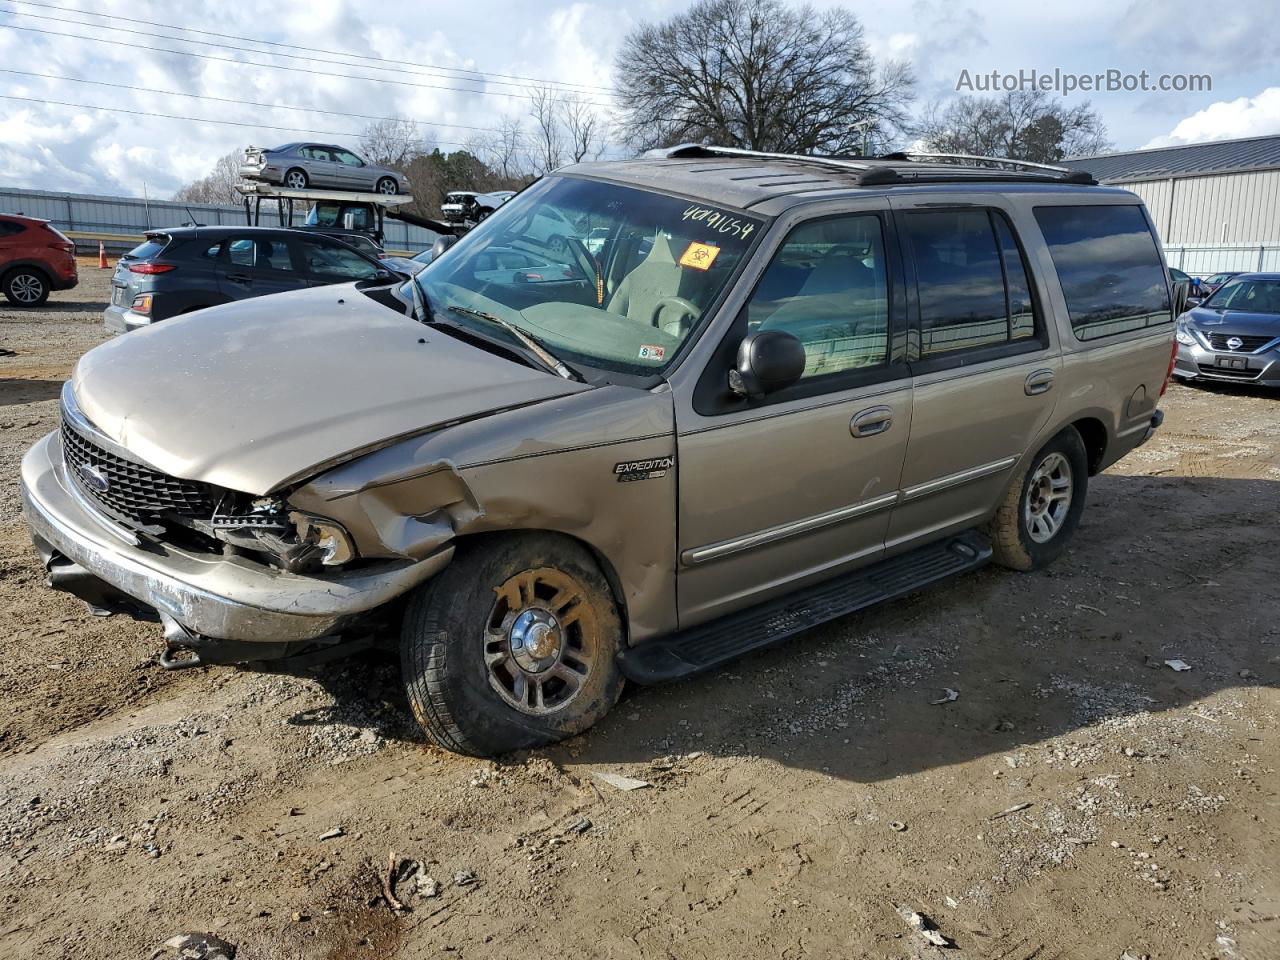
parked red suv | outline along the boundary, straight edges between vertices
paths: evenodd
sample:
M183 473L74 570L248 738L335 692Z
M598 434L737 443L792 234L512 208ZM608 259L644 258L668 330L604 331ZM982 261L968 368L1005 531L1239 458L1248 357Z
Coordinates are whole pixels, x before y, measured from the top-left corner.
M0 288L9 301L18 306L35 306L44 302L51 291L74 288L78 282L74 243L47 221L23 216L0 214Z

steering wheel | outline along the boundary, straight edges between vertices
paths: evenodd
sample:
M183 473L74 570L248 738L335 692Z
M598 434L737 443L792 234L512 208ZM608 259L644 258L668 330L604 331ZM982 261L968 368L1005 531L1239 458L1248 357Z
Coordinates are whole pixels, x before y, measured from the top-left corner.
M669 296L661 299L654 306L650 320L651 325L662 330L659 320L664 309L670 305L679 308L681 321L681 327L682 333L686 326L684 319L694 320L701 314L701 309L686 298L675 296Z

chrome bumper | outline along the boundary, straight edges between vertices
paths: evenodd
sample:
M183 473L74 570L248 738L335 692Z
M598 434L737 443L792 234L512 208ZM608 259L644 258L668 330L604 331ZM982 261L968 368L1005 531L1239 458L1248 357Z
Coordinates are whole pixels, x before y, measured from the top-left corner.
M48 570L59 562L75 564L92 579L158 612L197 636L255 643L280 643L310 640L330 634L357 615L372 610L396 598L441 571L452 558L452 546L414 563L391 563L350 574L307 576L285 573L239 558L190 553L167 545L129 544L74 491L64 468L60 438L55 431L37 442L24 457L21 472L21 492L24 517Z

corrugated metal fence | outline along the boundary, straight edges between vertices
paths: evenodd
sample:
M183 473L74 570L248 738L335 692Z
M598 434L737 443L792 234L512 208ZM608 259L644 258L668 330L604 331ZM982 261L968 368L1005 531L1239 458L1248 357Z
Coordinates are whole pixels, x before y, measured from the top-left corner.
M1218 246L1194 246L1188 245L1166 246L1165 252L1169 266L1180 269L1194 276L1203 276L1224 271L1266 272L1280 271L1280 245L1256 244L1252 245Z
M114 247L133 246L147 229L177 227L194 222L209 225L234 225L246 223L244 207L205 205L18 189L0 187L0 213L20 214L52 221L54 226L72 236L86 253L96 252L98 239L80 235L100 235L105 239L118 237ZM430 230L388 219L384 244L387 250L418 251L430 247L438 236ZM261 223L265 226L279 226L274 202L264 201L261 210ZM295 224L300 224L304 216L295 212Z

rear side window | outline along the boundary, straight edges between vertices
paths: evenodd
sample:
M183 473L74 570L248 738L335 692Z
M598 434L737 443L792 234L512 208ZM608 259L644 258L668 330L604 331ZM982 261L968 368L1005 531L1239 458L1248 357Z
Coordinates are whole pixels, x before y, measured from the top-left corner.
M0 221L0 237L6 237L15 235L24 231L23 225L9 221Z
M1035 337L1036 327L1028 273L1010 227L1001 213L980 209L909 212L904 217L906 235L916 265L920 310L921 358L926 359L960 351L996 347Z
M1137 205L1043 206L1034 210L1059 277L1074 332L1079 340L1090 340L1172 322L1167 282L1156 243L1141 208Z
M285 272L293 272L293 266L288 244L282 239L249 238L231 239L228 244L228 253L232 264L242 267Z
M138 259L148 259L157 256L164 251L169 242L169 236L162 236L155 239L149 238L143 243L136 247L127 254L127 258Z

